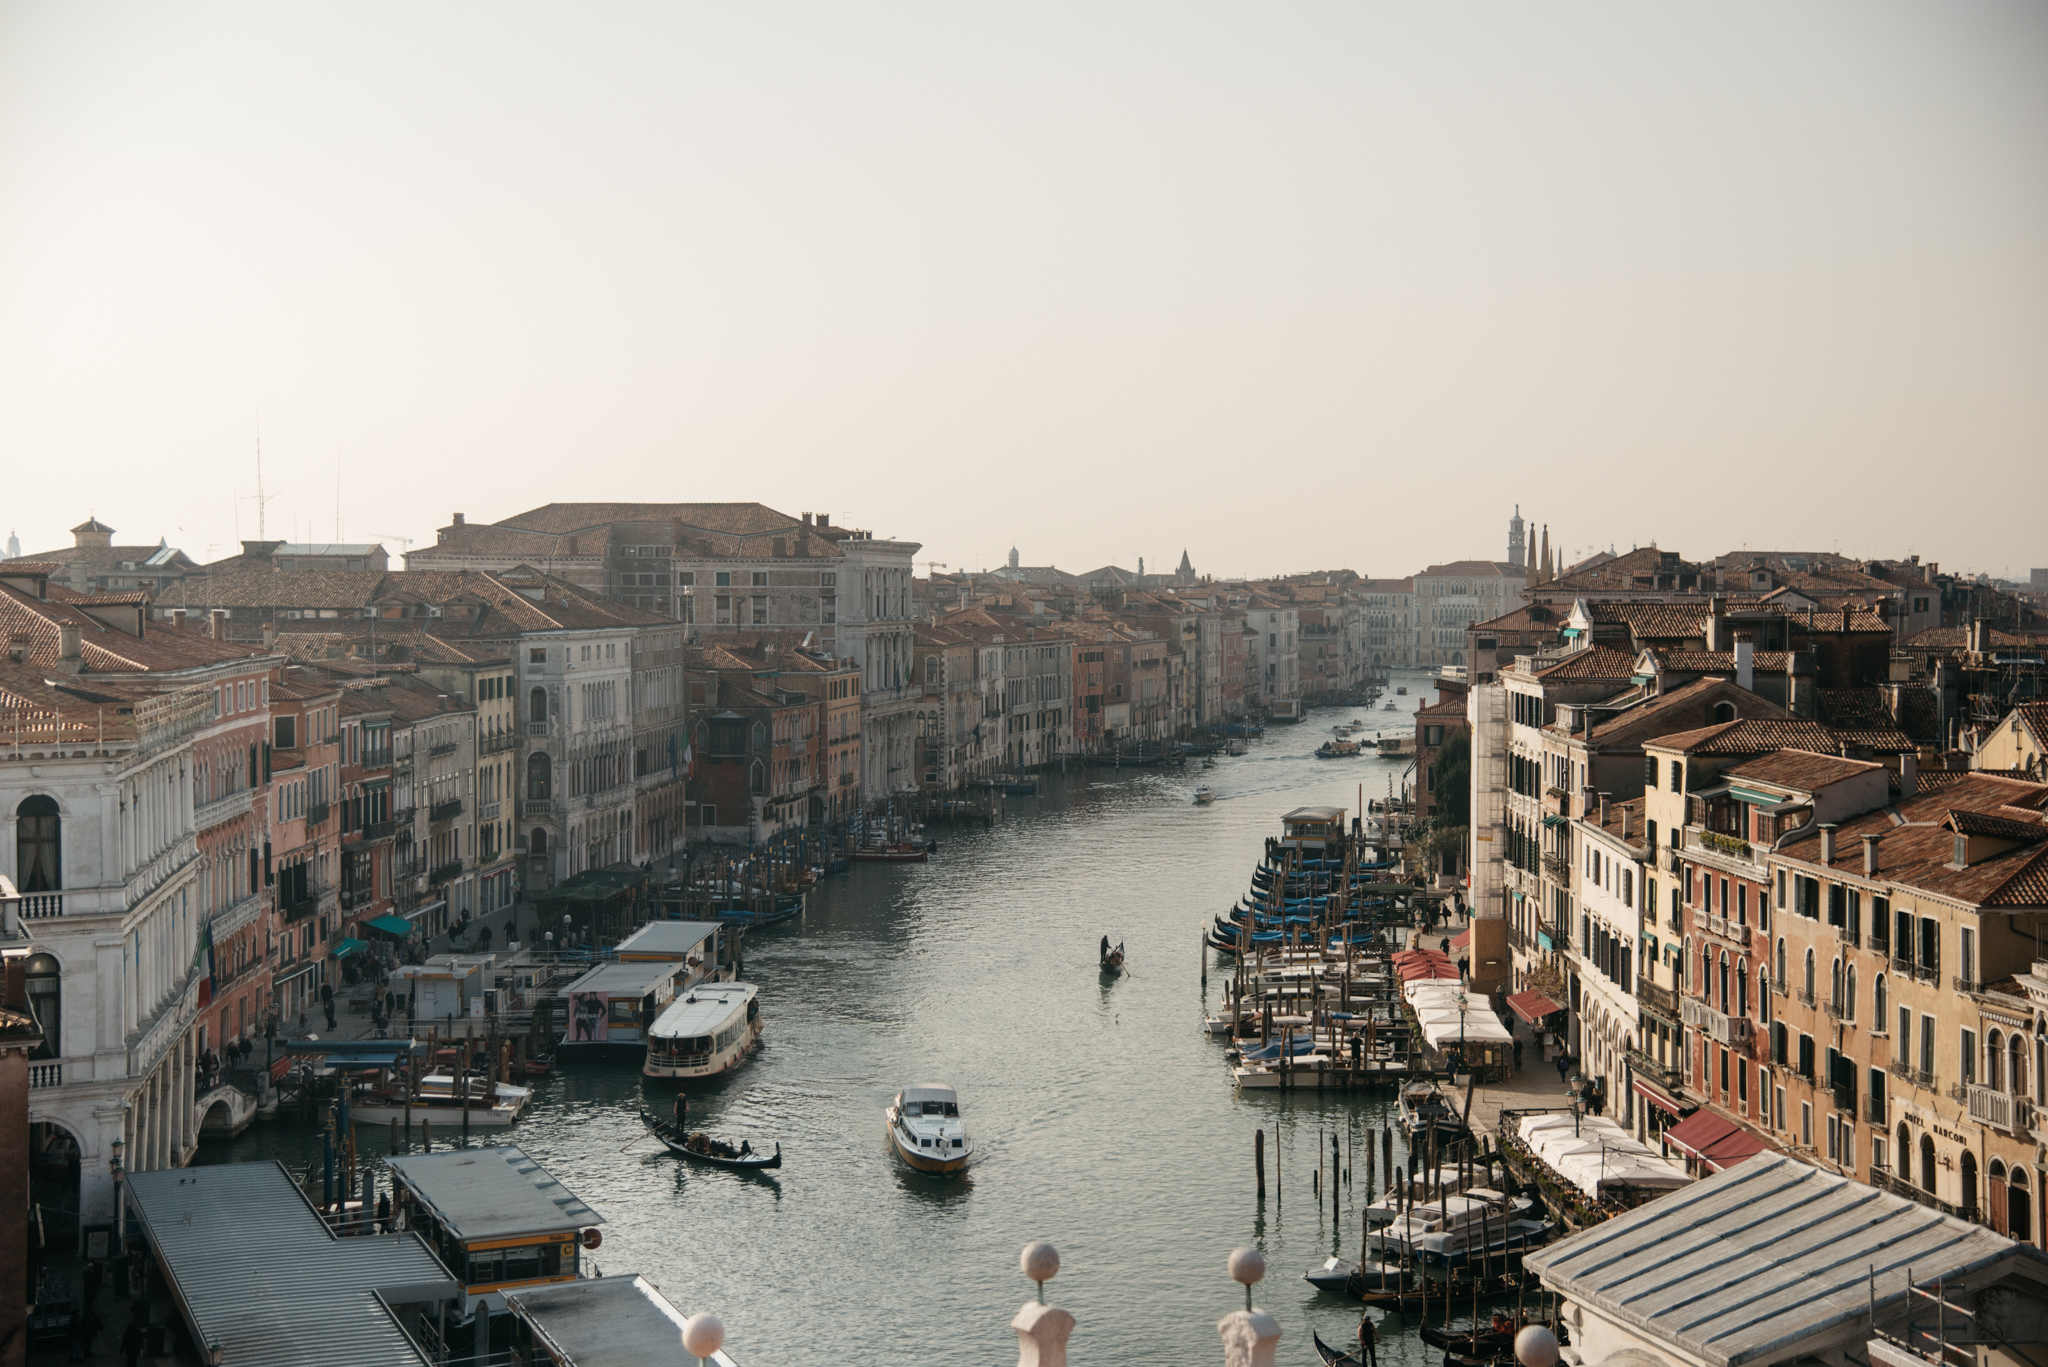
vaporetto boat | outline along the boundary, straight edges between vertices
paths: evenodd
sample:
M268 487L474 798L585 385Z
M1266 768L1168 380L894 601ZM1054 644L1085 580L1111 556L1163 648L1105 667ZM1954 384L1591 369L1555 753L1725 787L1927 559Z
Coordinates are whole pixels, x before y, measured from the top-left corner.
M753 1053L762 1032L757 988L749 983L701 983L668 1005L649 1030L643 1073L648 1076L686 1080L716 1077L736 1069Z
M922 1172L942 1174L957 1173L966 1167L973 1150L960 1118L957 1094L951 1086L930 1083L907 1085L884 1111L890 1146L905 1163Z

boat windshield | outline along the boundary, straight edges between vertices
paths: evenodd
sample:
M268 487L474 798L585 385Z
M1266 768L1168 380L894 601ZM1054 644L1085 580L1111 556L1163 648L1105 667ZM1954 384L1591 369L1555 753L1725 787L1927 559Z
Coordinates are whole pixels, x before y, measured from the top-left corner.
M945 1103L927 1100L921 1103L921 1114L928 1116L948 1116L957 1117L959 1113L957 1103Z

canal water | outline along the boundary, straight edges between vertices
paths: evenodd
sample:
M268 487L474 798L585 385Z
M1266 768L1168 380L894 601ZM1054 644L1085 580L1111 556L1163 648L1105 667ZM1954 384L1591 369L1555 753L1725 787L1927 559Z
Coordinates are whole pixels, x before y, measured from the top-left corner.
M1253 865L1285 810L1383 797L1409 761L1312 758L1340 719L1412 734L1406 714L1425 701L1426 678L1397 674L1399 712L1325 707L1207 768L1084 770L1042 777L1037 796L1014 798L993 830L936 829L942 850L926 865L862 865L819 886L802 920L749 936L745 972L764 992L765 1043L738 1075L691 1099L693 1126L783 1144L786 1165L773 1181L687 1167L645 1142L637 1110L667 1111L670 1096L628 1067L558 1070L511 1136L605 1217L599 1267L648 1276L687 1312L714 1310L728 1323L727 1350L745 1367L879 1364L926 1356L996 1364L1014 1360L1009 1318L1034 1292L1016 1266L1021 1245L1040 1238L1057 1245L1063 1265L1046 1298L1077 1316L1071 1350L1077 1361L1220 1362L1215 1321L1244 1301L1224 1270L1229 1250L1249 1243L1266 1253L1269 1276L1254 1298L1283 1325L1282 1362L1314 1363L1309 1328L1336 1343L1356 1330L1357 1308L1299 1280L1333 1250L1357 1256L1366 1128L1389 1123L1392 1095L1235 1094L1221 1046L1200 1028L1230 971L1213 956L1204 991L1200 927L1245 891ZM955 1085L978 1155L967 1176L942 1180L908 1172L885 1151L882 1108L901 1085L927 1080ZM313 1157L311 1129L282 1120L204 1150L201 1161ZM1359 1168L1337 1214L1311 1192L1320 1133L1359 1136ZM1258 1128L1277 1129L1278 1173L1263 1204L1254 1197L1253 1141ZM1096 969L1102 935L1126 943L1131 974L1106 985ZM1437 1361L1410 1331L1389 1335L1382 1360L1399 1365ZM1210 807L1191 802L1203 782L1218 795Z

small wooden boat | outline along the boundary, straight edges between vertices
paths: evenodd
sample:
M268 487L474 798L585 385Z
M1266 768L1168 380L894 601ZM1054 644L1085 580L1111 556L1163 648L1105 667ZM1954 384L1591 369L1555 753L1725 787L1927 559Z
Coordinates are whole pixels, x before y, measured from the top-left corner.
M1365 1361L1355 1354L1346 1354L1327 1344L1312 1329L1312 1337L1316 1351L1326 1367L1366 1367Z
M1000 785L1005 795L1035 795L1037 788L1036 782L1020 773L1013 778L1002 781Z
M855 848L850 855L852 860L864 862L927 862L930 849L925 845L906 842L895 842L887 844L868 845Z
M1105 935L1102 941L1100 953L1100 970L1103 975L1110 977L1118 977L1123 975L1125 971L1124 962L1125 958L1124 945L1120 942L1112 949Z
M550 1073L554 1062L553 1053L544 1053L524 1060L522 1065L526 1075L532 1077L544 1077Z
M780 1169L783 1163L778 1141L771 1156L756 1155L745 1142L737 1147L701 1132L685 1135L679 1142L673 1123L658 1122L642 1110L641 1117L648 1131L661 1141L670 1154L705 1165L740 1171L763 1171Z
M1206 805L1214 802L1214 793L1206 784L1197 788L1193 795L1194 802L1199 805Z

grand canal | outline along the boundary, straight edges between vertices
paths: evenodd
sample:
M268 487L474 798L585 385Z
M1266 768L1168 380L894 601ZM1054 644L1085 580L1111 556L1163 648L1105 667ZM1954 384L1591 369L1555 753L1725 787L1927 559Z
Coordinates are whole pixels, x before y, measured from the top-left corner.
M607 1218L597 1262L606 1273L642 1272L687 1311L716 1310L728 1323L727 1350L746 1367L898 1362L915 1355L998 1364L1016 1351L1008 1320L1033 1291L1016 1269L1021 1244L1047 1238L1064 1260L1047 1298L1078 1317L1071 1348L1079 1361L1219 1361L1215 1321L1243 1300L1223 1269L1230 1248L1251 1243L1267 1252L1270 1274L1255 1298L1283 1324L1282 1362L1313 1363L1309 1327L1337 1340L1355 1328L1356 1310L1310 1289L1298 1276L1340 1246L1355 1257L1363 1170L1337 1221L1311 1193L1319 1133L1387 1124L1392 1098L1233 1093L1221 1048L1199 1026L1229 971L1213 960L1205 998L1198 934L1203 921L1235 900L1282 812L1309 803L1358 807L1360 793L1382 797L1408 761L1313 759L1332 722L1357 715L1372 729L1410 731L1407 716L1374 709L1321 709L1212 768L1053 773L989 830L937 830L942 852L925 866L866 865L823 883L802 920L749 938L746 975L763 989L768 1026L760 1055L724 1086L693 1100L692 1120L718 1132L782 1139L787 1165L773 1182L690 1168L649 1151L636 1111L669 1103L630 1067L557 1072L511 1136ZM966 1178L931 1179L904 1172L884 1151L881 1108L901 1084L930 1080L955 1084L979 1157ZM204 1151L201 1162L275 1156L301 1164L314 1154L309 1128L283 1120ZM1253 1135L1277 1125L1281 1191L1254 1199ZM1106 986L1095 969L1101 935L1127 943L1132 973ZM1409 1331L1382 1352L1394 1364L1437 1360ZM1426 700L1424 678L1397 675L1403 714ZM1209 808L1190 801L1202 781L1218 793Z

